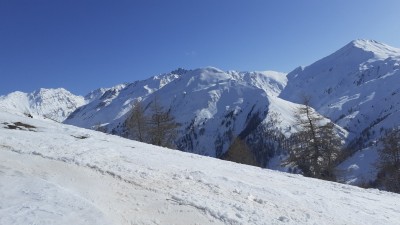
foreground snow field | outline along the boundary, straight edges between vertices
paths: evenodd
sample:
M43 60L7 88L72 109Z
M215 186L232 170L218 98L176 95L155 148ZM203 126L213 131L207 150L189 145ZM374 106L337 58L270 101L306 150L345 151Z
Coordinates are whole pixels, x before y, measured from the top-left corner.
M93 131L60 124L44 119L33 119L0 112L0 224L398 224L400 220L400 195L376 190L366 190L351 186L323 181L214 159L153 146Z

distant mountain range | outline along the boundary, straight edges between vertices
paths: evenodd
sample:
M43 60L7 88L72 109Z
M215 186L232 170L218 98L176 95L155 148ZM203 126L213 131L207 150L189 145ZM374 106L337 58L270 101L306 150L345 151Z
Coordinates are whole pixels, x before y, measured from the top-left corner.
M17 91L9 94L5 96L0 96L0 109L17 114L24 115L36 116L40 116L60 122L64 121L67 117L79 107L86 104L88 102L83 97L74 95L68 91L62 88L54 89L47 89L41 88L40 90L29 93L25 93Z
M95 90L84 97L74 95L63 89L45 89L29 94L16 92L0 97L0 108L13 113L46 117L64 123L91 129L101 126L106 132L124 136L125 130L124 123L135 100L139 100L147 107L156 97L161 105L171 113L181 125L176 142L177 148L184 151L215 157L223 157L230 149L232 143L238 137L245 141L260 166L276 169L285 169L278 166L281 158L281 148L278 144L279 135L289 136L295 130L293 113L302 101L303 96L311 97L311 105L317 112L341 127L340 132L351 152L350 156L339 166L342 181L357 184L361 182L376 179L376 170L373 165L377 158L376 150L379 145L379 140L385 130L400 125L400 49L370 40L357 40L351 42L334 53L306 67L300 67L287 74L272 71L252 72L223 71L212 67L190 70L180 69L144 80ZM271 122L276 120L281 122L271 126Z

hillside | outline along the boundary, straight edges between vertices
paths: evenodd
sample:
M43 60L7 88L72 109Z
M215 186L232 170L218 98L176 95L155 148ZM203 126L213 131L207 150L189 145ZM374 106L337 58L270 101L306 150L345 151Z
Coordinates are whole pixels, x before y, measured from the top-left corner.
M86 103L83 97L74 95L68 91L62 88L54 89L46 89L42 88L38 90L31 93L15 92L9 94L5 96L0 96L0 108L7 111L21 115L25 115L38 116L44 117L60 122L64 121L67 116L78 108Z
M380 139L387 130L400 125L400 103L398 82L400 82L400 49L370 40L355 40L328 56L306 67L299 67L288 74L272 71L250 72L225 71L212 67L190 70L180 69L143 80L95 90L83 97L75 96L63 89L48 90L44 89L30 94L18 92L0 97L0 107L9 111L21 115L28 114L42 116L80 127L99 130L129 138L133 138L125 123L135 100L141 101L147 115L151 115L151 105L156 101L175 118L180 125L177 136L174 141L175 148L183 151L276 169L287 170L279 165L285 157L286 147L280 142L297 130L293 113L301 105L303 96L311 97L311 106L320 114L337 125L337 131L344 140L347 158L336 168L339 181L357 185L374 181L377 175L375 165L378 156L377 149L381 147ZM236 144L244 147L235 148Z
M286 78L285 74L272 71L258 72L250 72L222 71L216 68L210 67L193 70L185 70L181 69L140 81L111 88L95 100L72 113L64 122L69 124L87 128L92 128L102 125L107 132L121 135L125 135L124 123L135 99L141 100L146 112L150 113L149 105L156 99L176 120L181 125L175 142L178 149L188 152L215 157L221 157L228 149L236 137L254 141L259 139L260 144L256 146L251 146L254 153L269 144L268 140L264 141L266 128L272 112L276 113L282 120L280 126L283 131L288 129L292 124L292 111L297 105L277 97L286 85ZM270 149L259 159L259 163L265 166L268 162L269 158L273 156L274 149Z
M45 119L24 117L0 111L0 136L2 140L0 147L0 196L0 224L124 224L318 224L397 224L400 219L400 195L376 190L367 190L347 185L329 182L223 161L216 159L153 146L98 132L61 124Z
M288 74L288 83L280 95L281 98L294 102L301 103L303 95L312 97L312 105L316 110L334 121L339 125L347 129L353 136L349 138L359 135L365 129L371 129L383 120L392 121L397 117L400 105L400 101L397 95L400 91L400 89L397 84L400 80L400 49L394 48L378 42L366 40L357 40L350 43L331 55L324 58L304 68L299 68ZM376 127L377 128L391 126L391 122L384 122L383 124Z
M350 151L355 152L351 157L338 167L346 173L343 179L347 182L357 183L361 181L375 180L376 171L374 167L377 157L376 149L380 146L379 140L386 130L400 125L400 86L400 49L389 46L385 44L369 40L357 40L351 42L336 52L304 68L298 68L287 75L289 81L279 97L292 102L302 103L302 96L311 96L311 106L321 114L330 119L350 133L346 141L349 146Z

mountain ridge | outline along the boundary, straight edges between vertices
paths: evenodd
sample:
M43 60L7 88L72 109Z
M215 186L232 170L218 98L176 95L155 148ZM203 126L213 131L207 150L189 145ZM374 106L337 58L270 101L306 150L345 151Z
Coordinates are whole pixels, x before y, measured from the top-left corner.
M349 179L355 182L373 180L377 175L375 166L371 162L377 159L380 139L385 131L400 125L399 117L400 113L400 100L398 96L400 89L397 84L400 83L400 49L395 48L375 41L358 40L352 42L328 56L302 69L296 69L288 74L288 84L279 96L291 102L301 103L303 96L311 97L311 106L320 113L348 131L349 135L346 141L352 157L338 167L352 174L357 174L363 179ZM365 150L364 157L356 152ZM363 170L368 172L362 173Z
M209 67L190 70L179 69L142 80L107 88L97 89L85 96L85 103L66 118L65 123L92 129L100 127L106 132L126 136L127 131L124 123L135 100L142 101L146 107L156 98L160 100L160 104L172 114L181 125L176 143L180 150L216 157L220 157L227 151L236 138L242 138L259 160L260 165L267 167L272 160L276 166L281 159L279 147L276 141L277 137L266 137L269 123L275 115L280 122L277 128L280 134L288 136L297 130L293 113L302 101L303 96L311 97L311 105L317 112L338 125L347 145L351 148L350 156L340 167L347 174L354 174L354 168L358 168L356 177L345 177L342 181L356 184L362 180L374 180L377 174L359 172L374 170L371 163L364 163L358 152L368 150L369 161L373 161L377 156L378 143L384 131L399 125L400 109L400 88L396 86L400 81L400 49L372 40L359 39L352 41L333 53L305 67L299 67L287 74L273 71L250 72L224 71L214 67ZM14 95L24 95L18 92ZM282 168L273 166L276 170Z
M26 93L17 91L4 96L0 96L0 107L7 111L10 111L14 113L29 115L34 116L42 116L56 121L61 122L66 118L74 111L79 107L85 104L85 99L81 96L77 96L68 91L63 88L49 89L41 88L38 90L34 91L31 93Z
M264 120L269 106L269 97L276 97L286 84L286 78L284 73L270 71L262 72L251 72L223 71L214 67L207 67L193 70L185 70L178 74L168 73L130 84L114 93L117 98L108 100L100 99L80 108L68 118L64 123L90 128L99 124L104 124L108 131L120 134L125 133L121 128L134 100L142 100L144 106L149 105L155 97L163 107L169 110L176 119L182 126L180 131L181 135L176 145L182 150L213 156L218 156L224 153L229 147L229 143L245 129L248 118L260 113L261 117L259 123ZM82 121L83 116L90 119ZM110 119L103 119L106 115ZM212 141L206 139L212 137Z

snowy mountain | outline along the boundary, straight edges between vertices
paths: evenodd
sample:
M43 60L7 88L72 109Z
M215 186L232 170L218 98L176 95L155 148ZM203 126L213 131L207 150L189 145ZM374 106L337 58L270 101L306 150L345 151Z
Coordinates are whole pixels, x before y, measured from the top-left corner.
M117 86L109 89L95 100L77 110L66 119L65 123L87 128L91 128L101 125L105 126L110 133L124 135L123 125L135 99L141 99L144 106L148 106L156 98L164 108L169 110L181 125L176 143L178 149L189 152L216 157L221 157L228 149L237 136L252 142L258 141L258 145L252 145L255 152L264 145L270 144L265 137L263 130L270 119L268 115L274 112L282 118L281 126L284 131L293 123L292 112L297 105L281 99L277 97L285 86L287 81L285 74L271 71L259 72L242 72L230 71L226 72L210 67L196 70L186 70L182 69L131 84ZM266 165L269 158L273 157L273 150L267 152L260 158L258 163Z
M320 113L345 129L350 133L347 142L352 152L360 150L340 166L341 169L346 170L353 176L349 181L356 181L357 175L367 180L375 178L376 172L372 164L376 161L377 155L375 145L385 130L400 125L400 49L392 47L375 41L365 40L356 40L348 44L336 52L304 68L298 68L287 75L288 81L286 86L279 97L293 102L302 103L302 96L309 96L313 107Z
M288 74L288 83L280 97L295 102L301 103L301 96L306 95L312 98L312 106L324 115L335 121L340 125L356 135L373 124L377 118L383 118L388 116L393 117L396 113L400 104L400 98L396 96L399 92L400 88L397 84L400 79L400 50L374 41L360 40L352 42L333 54L304 68L299 68Z
M135 83L117 85L111 88L106 88L98 89L90 93L86 97L87 99L91 99L89 104L84 105L71 114L65 121L65 123L87 128L92 128L100 124L112 124L125 118L126 113L131 110L133 101L136 99L141 99L146 97L180 76L179 73L184 70L178 70L171 73L153 77L146 80L133 82Z
M213 157L224 158L234 151L233 145L239 138L251 150L245 154L255 158L256 162L250 164L283 170L279 165L282 157L281 135L287 136L296 131L293 113L302 101L303 96L311 96L311 105L319 113L339 126L338 130L346 142L349 157L338 167L341 181L356 184L371 181L376 178L377 171L374 165L378 155L379 140L385 130L399 125L400 93L400 49L371 40L357 40L351 42L334 53L306 67L300 67L287 74L272 71L252 72L223 71L212 67L189 70L180 69L129 84L123 84L108 88L101 88L93 91L84 98L75 96L62 89L40 91L31 94L15 93L0 98L0 107L23 114L35 114L61 121L68 116L64 123L92 129L98 129L125 137L129 136L124 124L135 100L140 100L148 113L152 113L150 104L156 100L175 117L180 126L175 143L177 149ZM281 123L272 124L275 119Z
M363 189L348 185L307 178L301 176L248 166L183 152L153 146L94 131L58 123L42 118L30 118L5 112L0 108L0 224L16 225L25 224L97 224L140 224L144 225L151 224L280 224L378 224L395 225L400 221L400 195L372 189Z
M17 91L9 94L5 96L0 96L0 108L6 111L22 115L41 116L60 122L62 122L68 115L74 111L79 107L85 104L85 100L83 97L74 95L68 91L62 88L54 89L46 89L42 88L38 90L31 93L25 93Z

